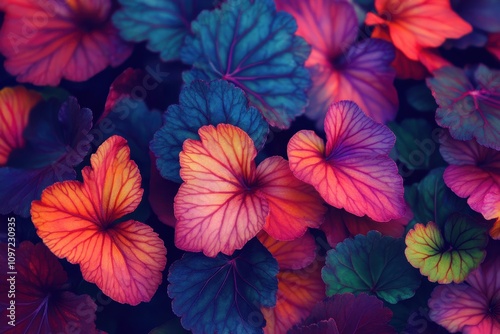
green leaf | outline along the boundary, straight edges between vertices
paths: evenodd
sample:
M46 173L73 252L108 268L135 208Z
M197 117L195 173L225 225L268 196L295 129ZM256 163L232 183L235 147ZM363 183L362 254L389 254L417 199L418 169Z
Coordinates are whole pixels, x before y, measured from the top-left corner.
M327 252L326 263L322 271L322 277L326 285L326 296L343 293L366 293L373 294L389 303L394 304L401 300L411 298L420 284L420 274L407 261L404 255L404 240L385 236L376 231L371 231L365 236L360 234L353 239L347 239L343 242L338 244L336 248Z
M421 224L416 224L414 229L409 232L406 237L406 243L407 247L405 251L406 256L411 265L420 270L421 274L428 277L429 281L443 284L463 282L471 271L478 267L486 254L485 249L488 242L488 237L487 230L471 217L463 215L454 215L446 221L442 230L433 222L429 222L427 225Z

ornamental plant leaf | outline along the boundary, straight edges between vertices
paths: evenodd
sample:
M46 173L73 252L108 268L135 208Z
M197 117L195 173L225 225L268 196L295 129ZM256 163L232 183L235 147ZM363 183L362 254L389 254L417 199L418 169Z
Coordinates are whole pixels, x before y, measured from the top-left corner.
M443 176L445 184L457 195L463 198L468 198L467 202L472 209L483 214L484 218L488 219L497 218L496 213L487 205L488 197L494 196L500 192L500 151L482 146L475 140L461 141L453 139L449 135L441 138L441 143L440 152L445 160L450 164L446 169Z
M76 173L73 167L80 164L89 151L91 138L88 133L92 126L92 111L83 107L81 109L75 97L69 97L63 104L54 99L38 103L29 113L29 119L25 128L21 130L22 136L15 139L23 142L22 147L17 147L9 153L7 164L0 168L0 182L3 188L0 194L0 214L14 213L25 217L29 216L29 210L32 201L39 198L44 188L58 181L76 179Z
M267 158L256 167L255 159L257 152L252 140L242 129L229 124L219 124L215 127L211 125L203 126L199 131L200 140L187 139L180 154L181 176L184 181L175 196L174 213L177 220L175 227L175 243L178 249L195 252L202 251L206 256L214 257L220 252L230 256L236 249L240 249L263 229L277 240L293 240L304 235L309 227L317 228L323 221L326 209L320 196L313 187L299 180L294 177L286 160L278 156Z
M166 179L180 183L182 182L179 172L180 168L179 157L185 139L199 139L198 130L205 125L217 125L221 123L231 124L240 128L250 136L257 149L261 149L265 143L269 129L268 125L256 108L248 106L248 102L243 91L232 84L222 80L213 81L209 83L197 80L184 87L180 94L179 104L170 106L163 117L163 126L157 131L151 144L151 149L157 157L157 166L162 176Z
M394 304L401 300L407 299L413 296L420 283L420 274L407 261L404 255L404 240L385 236L375 231L371 231L365 236L360 234L353 239L347 239L343 242L338 244L335 248L327 252L326 263L322 271L322 277L326 284L326 292L327 296L343 293L368 293L373 294L389 303Z
M58 182L44 189L40 200L33 201L31 207L31 216L38 235L52 252L60 258L66 258L70 263L79 264L84 279L95 284L108 296L119 303L126 303L134 306L142 302L149 302L162 282L162 272L166 264L166 249L163 241L149 225L131 219L125 220L121 218L135 211L141 201L144 191L141 187L141 176L136 163L130 159L130 150L125 139L115 135L106 140L90 158L90 165L83 168L82 172L83 182L77 181Z
M434 78L427 79L427 84L439 106L436 112L436 120L439 125L449 129L452 137L458 140L470 140L475 138L479 144L500 151L500 71L490 69L482 64L476 67L462 69L454 67L445 67L434 72Z
M231 256L220 254L214 258L207 257L200 253L187 253L170 267L168 293L173 300L172 307L175 314L181 317L181 325L195 334L212 333L262 333L262 328L266 324L260 310L262 306L273 307L276 303L278 263L264 246L258 240L254 239L247 243L243 249L236 252Z
M403 196L403 182L401 177L398 173L396 163L388 156L395 142L395 136L387 127L374 121L369 117L353 101L342 101L337 103L332 103L326 115L325 122L326 142L312 131L308 130L302 130L296 133L289 141L287 149L291 169L295 177L313 186L328 204L339 209L343 208L350 213L360 217L366 215L375 221L384 222L404 216L406 208Z
M316 121L317 127L322 129L325 116L331 103L346 100L354 101L366 114L377 122L384 123L395 118L398 108L398 95L393 83L396 72L390 65L395 56L394 47L389 43L380 39L367 39L357 42L359 30L358 19L353 5L350 1L327 0L314 2L299 0L276 0L278 9L286 11L294 16L297 21L298 27L297 34L302 37L311 45L312 51L306 62L306 67L310 70L313 86L309 92L310 102L306 111L306 116Z
M15 326L11 325L9 320L0 323L0 331L5 334L28 333L59 333L66 332L69 327L73 330L91 334L103 333L96 329L95 323L97 306L94 300L88 295L79 295L67 290L70 286L67 273L55 255L42 243L33 244L28 241L23 241L15 249L6 243L0 243L0 251L4 254L13 253L16 258L15 296L3 299L0 303L2 309L0 313L3 319L11 319L12 312L7 307L14 308L16 318L13 322ZM1 282L0 286L7 296L12 280L12 275L5 270L0 273ZM0 258L0 267L8 269L7 256ZM15 304L8 305L10 299L15 297Z
M192 24L191 28L194 36L188 36L181 52L181 61L194 66L192 70L184 73L184 82L189 83L195 79L212 80L222 78L234 84L245 92L251 104L259 109L272 127L288 128L292 120L303 113L307 104L306 91L311 84L309 72L303 66L310 52L310 48L304 40L294 34L298 26L290 14L277 11L273 0L228 0L215 10L202 12Z
M500 333L500 315L498 311L500 308L500 302L498 298L498 293L500 290L500 261L498 257L488 264L484 264L470 274L464 283L458 284L440 285L435 288L428 303L430 309L429 314L430 319L442 326L452 333L460 332L473 334L494 333Z
M160 52L160 58L164 61L169 61L178 60L180 57L179 53L185 38L191 31L191 23L202 10L212 8L214 4L214 0L164 0L160 1L154 0L118 0L122 6L113 16L113 22L120 32L120 36L127 41L138 42L147 41L147 45L148 49L154 52Z
M486 253L484 250L488 242L488 237L487 230L470 217L461 215L454 215L447 220L442 230L433 221L426 224L416 224L414 229L410 230L406 237L405 241L407 246L405 254L410 264L416 268L420 269L421 274L428 277L431 282L437 282L441 284L453 283L460 283L465 280L469 273L480 265Z

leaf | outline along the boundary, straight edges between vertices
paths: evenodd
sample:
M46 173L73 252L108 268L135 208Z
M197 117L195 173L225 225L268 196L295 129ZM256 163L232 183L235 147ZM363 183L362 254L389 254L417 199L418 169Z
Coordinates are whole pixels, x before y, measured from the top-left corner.
M328 54L333 58L338 56L345 52L356 39L358 34L356 14L352 5L346 1L337 1L325 0L319 1L313 5L297 0L276 0L277 9L285 11L293 15L297 22L297 35L301 36L311 45L312 49L311 53L306 63L309 66L328 62Z
M291 241L279 241L274 239L264 231L260 231L257 237L259 240L269 251L278 262L280 270L297 270L302 269L310 265L316 257L316 248L317 248L314 237L311 233L307 232L301 237Z
M255 239L248 242L242 250L235 252L232 257L221 254L214 258L206 257L199 253L185 253L182 258L171 265L168 279L170 283L168 287L168 295L173 299L172 308L175 314L181 317L181 322L184 328L195 333L262 333L262 328L265 324L260 308L274 306L276 302L278 264L267 250Z
M68 80L81 82L86 80L105 69L109 65L116 67L123 63L130 55L133 49L131 44L127 44L119 37L118 32L110 20L113 5L111 1L97 1L69 0L52 2L20 0L12 1L3 9L5 15L0 33L0 51L6 58L4 65L7 71L16 78L18 82L26 82L41 86L46 85L57 86L63 78Z
M337 208L343 208L347 211L358 216L366 215L376 221L387 221L401 217L405 214L402 180L397 171L397 166L388 155L394 144L395 138L391 131L383 125L377 123L365 115L354 102L343 101L331 105L325 120L325 130L327 138L326 147L322 139L317 136L314 132L306 130L299 131L289 141L287 151L290 163L290 169L298 179L313 185L327 203Z
M206 256L214 257L220 252L230 256L236 249L241 248L262 229L278 240L292 240L304 235L308 227L317 227L321 224L325 210L320 196L309 186L294 178L285 160L280 157L272 157L265 160L256 168L255 164L256 150L250 137L238 127L227 124L220 124L215 127L211 125L202 127L199 131L200 141L189 139L184 142L183 150L180 154L181 176L184 181L175 198L174 211L177 221L175 228L175 243L178 248L189 251L203 251ZM302 211L297 209L297 202L304 206Z
M417 85L413 86L406 91L406 98L409 105L416 110L420 112L434 112L438 107L434 99L430 90L424 83Z
M2 308L1 315L4 320L0 325L0 331L5 334L26 333L36 333L45 334L65 332L69 327L73 330L91 334L98 333L95 324L97 306L89 295L77 295L67 290L68 284L68 276L56 257L41 243L34 245L28 241L20 242L19 247L13 250L16 259L15 264L16 274L13 281L7 270L2 270L0 286L7 296L7 292L13 289L10 284L15 284L15 297L9 297L10 301L15 301L14 308L14 320L15 326L9 325L11 312L6 304ZM7 251L11 252L11 247L7 248L7 244L1 243L0 247L2 254L7 254ZM7 256L1 256L0 263L1 268L7 269ZM4 298L7 304L9 299Z
M444 165L444 162L439 153L438 146L438 142L442 129L434 129L432 125L424 119L405 119L400 124L394 123L389 124L389 128L393 131L396 136L396 142L395 146L398 153L398 159L410 170L430 169Z
M472 27L453 11L449 1L435 0L414 0L403 2L396 0L375 0L375 7L378 14L372 13L367 14L365 22L368 25L380 25L389 30L390 35L396 47L412 60L419 60L419 53L423 48L438 47L448 38L459 38L473 31Z
M432 221L442 228L450 216L455 213L468 213L470 210L467 206L466 202L455 195L445 184L443 178L444 168L438 168L430 171L421 181L406 188L405 194L405 198L413 212L414 217L409 223L408 228L413 227L417 223L425 223Z
M8 163L10 153L15 149L24 147L25 142L23 136L23 132L28 123L29 116L32 109L41 99L41 95L34 91L28 90L21 86L12 88L6 87L0 90L0 117L2 121L0 124L0 167Z
M452 282L457 283L464 281L471 271L478 267L486 255L485 248L488 242L488 237L485 228L481 226L470 217L466 216L453 216L446 221L443 231L433 222L425 224L416 224L414 229L410 230L406 237L405 241L407 246L405 253L406 257L411 265L420 270L421 274L428 277L429 281L443 284L447 284Z
M198 129L205 125L217 125L221 123L231 124L239 127L251 137L257 149L261 149L265 143L269 129L267 124L255 107L249 107L243 91L232 84L222 80L213 81L209 83L200 80L196 80L182 89L179 99L181 104L170 106L164 116L164 125L154 136L151 147L157 158L157 167L164 178L180 183L183 182L179 175L180 166L179 161L179 154L186 139L199 139Z
M380 40L370 39L356 43L356 39L358 35L358 22L353 5L346 1L326 0L311 4L305 1L293 0L279 0L277 4L278 9L286 10L294 16L298 24L297 34L305 39L312 47L312 51L306 63L311 73L313 86L309 94L311 102L306 111L306 115L317 122L318 128L322 128L325 115L331 103L346 100L350 100L358 104L363 111L377 122L384 123L395 118L398 104L398 98L396 90L393 84L396 72L389 66L394 58L394 47L388 43Z
M365 235L370 231L375 230L384 235L398 238L404 235L405 228L412 216L411 210L407 209L407 214L401 218L382 223L373 220L366 216L360 217L353 215L342 209L337 209L329 206L324 223L319 227L326 235L328 243L331 247L335 247L339 243L343 241L347 238L351 238L359 234Z
M174 201L174 213L177 219L175 231L175 243L178 248L188 251L198 252L202 251L207 256L214 257L220 252L230 256L236 249L240 249L262 229L269 212L269 205L266 199L257 191L248 191L255 181L256 177L256 168L254 160L257 153L252 141L247 134L237 127L225 124L220 124L215 127L211 125L202 127L199 131L200 141L189 139L185 141L183 150L180 155L181 173L184 182L180 187Z
M324 203L321 197L312 186L297 179L292 172L287 161L280 157L276 156L265 159L258 165L256 172L256 187L262 192L269 204L269 214L263 229L274 238L280 240L293 240L305 234L308 227L317 228L323 223L326 210Z
M446 67L434 72L434 78L427 79L427 83L439 107L436 112L436 122L442 127L448 128L452 137L458 140L467 140L476 139L479 144L500 151L500 71L492 70L481 64L475 68L468 68L464 70L454 67Z
M273 0L230 0L223 3L219 9L202 12L192 24L193 37L188 36L184 46L181 50L181 60L187 64L193 65L193 70L183 73L184 82L189 83L195 79L213 80L221 78L234 84L245 92L251 104L260 110L270 125L280 128L288 128L292 120L303 113L307 103L306 90L310 88L310 75L303 65L311 50L303 39L294 35L297 26L292 16L283 12L277 12Z
M480 145L474 140L466 141L461 141L455 140L449 136L441 138L440 152L443 157L450 165L446 169L444 173L444 180L447 186L457 195L463 198L468 198L467 202L473 210L482 213L486 219L496 218L490 211L482 208L485 206L485 198L490 194L495 194L500 193L500 152Z
M40 200L33 201L31 208L32 219L38 235L52 252L60 258L66 258L70 263L79 264L84 279L95 284L106 294L117 302L136 305L143 301L149 301L156 291L162 280L161 272L166 264L166 250L161 239L148 225L132 220L116 222L120 218L134 211L140 203L143 193L139 171L136 164L130 160L130 150L123 137L113 136L104 142L91 157L91 165L82 169L83 183L76 181L59 182L45 189Z
M465 283L457 284L441 285L435 288L430 299L428 304L430 309L429 314L431 320L436 322L452 333L459 332L470 334L495 333L500 332L500 316L498 312L500 305L498 297L498 291L500 291L500 262L497 258L491 265L485 266L484 265L472 272L467 278Z
M365 334L378 333L391 334L397 332L387 323L391 320L392 314L389 308L384 307L383 303L375 297L363 293L356 296L349 293L336 295L316 304L312 311L310 316L300 325L295 327L289 334L301 334L318 333L330 334L334 333L349 334ZM319 328L314 328L315 323ZM331 329L325 331L326 327ZM325 322L329 322L328 326Z
M326 264L322 271L322 277L327 286L326 292L327 296L342 293L369 293L373 294L389 303L394 304L401 300L407 299L413 296L420 283L420 275L406 260L404 253L404 242L400 239L383 236L378 232L372 231L365 236L361 235L346 240L327 252Z
M81 163L89 150L91 138L88 134L92 126L92 112L85 108L81 109L74 97L70 97L66 102L62 104L55 100L39 102L31 111L28 123L23 133L24 146L14 150L10 153L7 167L0 167L0 181L5 189L0 194L0 213L5 214L11 212L28 218L31 201L39 198L44 188L58 181L75 179L76 173L73 167Z
M160 52L160 58L164 61L169 61L178 60L180 57L179 53L186 36L191 34L191 23L201 11L212 8L214 4L214 0L169 0L165 1L143 0L118 0L122 6L113 16L113 22L120 32L120 36L127 41L138 42L147 41L147 48L153 52Z
M266 325L264 328L264 334L285 333L295 325L305 319L310 313L314 305L325 297L325 288L324 283L321 278L321 269L322 263L315 261L309 266L299 270L280 270L277 276L278 280L278 289L276 306L272 308L261 308L266 320Z

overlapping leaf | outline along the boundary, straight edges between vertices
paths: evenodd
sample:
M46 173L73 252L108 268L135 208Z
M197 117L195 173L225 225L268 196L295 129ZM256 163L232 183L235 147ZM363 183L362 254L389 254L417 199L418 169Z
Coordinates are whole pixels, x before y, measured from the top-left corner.
M377 25L376 29L387 29L394 44L401 51L411 60L419 60L419 54L422 49L430 47L438 47L448 38L459 38L471 32L473 28L455 13L452 9L449 1L436 0L411 0L402 2L398 0L375 0L375 7L378 14L372 13L368 13L366 17L366 24L371 25Z
M164 125L155 135L150 147L157 157L157 165L161 175L169 180L181 183L182 181L179 175L180 166L179 161L179 154L186 139L199 139L198 129L205 125L216 125L222 123L232 124L240 128L250 136L257 149L261 149L267 139L268 126L256 108L248 107L248 103L243 91L232 84L222 80L213 81L209 83L197 80L182 89L179 99L181 104L170 106L164 116Z
M278 262L280 270L295 270L302 269L310 265L316 257L316 249L317 247L314 238L311 233L307 232L301 237L291 241L278 241L262 230L257 236L259 240L271 253Z
M132 47L120 38L117 30L111 22L110 17L113 7L112 1L108 0L95 1L79 0L64 0L52 2L23 0L14 0L4 4L3 9L5 15L0 33L0 52L7 58L4 64L7 71L16 77L18 82L27 82L39 85L57 86L63 78L74 81L84 81L105 69L108 65L117 66L124 62L130 55L132 51Z
M0 213L5 214L13 212L22 216L28 216L31 201L38 199L44 188L58 181L73 179L77 176L73 167L79 164L87 154L90 147L91 136L87 135L92 125L92 112L85 108L81 109L75 98L71 97L62 104L54 100L40 102L30 113L29 121L23 132L23 139L18 139L26 144L10 152L9 159L6 166L0 168L0 178L4 191L0 192Z
M500 151L487 148L478 144L475 140L463 141L459 141L447 136L441 138L441 142L440 151L443 157L450 165L446 169L444 173L444 180L454 193L463 198L468 198L467 202L473 210L480 212L487 219L497 218L492 211L485 208L485 199L488 195L500 193Z
M456 67L446 67L434 72L434 78L427 79L427 84L432 91L434 97L439 106L436 112L436 120L439 125L449 129L452 137L458 140L467 140L476 139L479 144L496 150L500 150L500 71L492 70L482 64L474 68L467 68L463 70Z
M452 333L459 332L466 334L500 333L500 300L498 297L500 289L500 261L497 259L477 269L468 276L466 283L445 285L441 285L435 288L430 299L428 304L430 309L429 313L430 319L438 323Z
M260 307L273 307L276 303L278 263L260 242L255 239L248 242L242 250L235 252L231 257L221 254L214 258L206 257L199 253L187 253L179 260L172 264L168 278L169 282L168 293L173 300L172 305L173 310L181 319L182 326L196 334L213 333L262 333L262 329L266 324L260 311Z
M200 140L187 139L180 154L181 177L184 181L175 197L174 210L177 221L175 231L175 241L178 248L189 251L203 251L205 255L213 257L220 252L230 255L237 249L241 248L262 229L278 240L292 240L303 235L309 227L318 227L323 221L323 216L326 210L320 197L312 187L294 178L286 160L280 157L272 157L265 159L257 168L254 161L257 153L252 140L244 131L234 125L220 124L215 127L211 125L202 127L199 131Z
M401 217L405 214L402 180L397 171L397 166L388 155L395 142L395 138L391 131L383 125L377 123L365 115L354 102L342 101L331 105L325 119L326 145L314 132L306 130L299 131L290 139L287 149L291 169L297 178L314 186L327 203L337 208L343 208L347 211L358 216L366 215L376 221L387 221Z
M29 116L32 109L41 99L41 95L34 91L28 90L21 86L11 88L7 87L0 90L0 118L3 122L0 122L0 166L6 165L9 159L9 156L14 149L22 148L25 143L23 136L23 132L28 123Z
M264 334L274 334L285 333L295 325L304 320L310 313L314 305L320 301L325 297L325 285L321 277L321 263L317 261L307 267L297 270L280 270L277 276L278 280L277 302L274 308L263 308L262 311L266 320L266 326L264 329Z
M260 110L270 125L281 128L288 128L292 120L303 113L307 102L306 90L310 87L310 75L303 65L309 54L310 48L302 38L294 35L297 25L292 16L283 12L277 12L273 0L228 0L215 10L202 12L192 24L193 36L187 36L185 45L181 50L181 61L193 65L193 70L183 74L184 81L188 83L195 79L213 80L221 78L233 83L246 93L251 104Z
M77 295L68 291L68 276L56 257L41 243L34 245L30 242L24 241L15 249L9 248L16 260L14 265L16 274L13 275L7 272L7 256L0 257L0 265L2 269L0 286L7 296L7 292L12 293L14 297L4 298L5 301L14 301L13 306L4 304L1 313L3 320L0 324L0 331L5 334L28 333L46 334L64 332L69 328L75 331L79 331L91 334L98 333L95 324L97 306L88 295ZM8 254L7 244L1 243L0 248L3 254ZM16 326L10 325L11 320ZM16 286L14 290L10 285ZM13 309L13 313L7 307ZM13 318L8 316L13 314Z
M158 110L149 110L145 102L141 100L136 100L130 97L124 97L116 102L107 116L103 118L96 124L95 129L102 130L100 138L95 138L94 143L99 139L103 141L108 138L114 135L118 135L126 139L131 152L131 159L137 163L141 170L143 178L149 178L150 161L149 144L157 130L160 128L162 116Z
M457 215L448 219L444 226L443 232L433 221L426 224L418 224L407 234L405 242L407 246L405 254L409 262L416 268L420 269L421 274L428 277L431 282L437 282L441 284L446 284L451 282L460 283L465 280L469 273L476 268L482 261L486 253L484 250L488 241L488 237L485 227L476 222L470 217Z
M490 230L490 235L493 239L498 240L500 239L500 193L490 193L485 196L483 210L485 215L494 219L497 218Z
M118 302L136 305L143 301L150 301L162 280L161 272L166 264L166 250L161 239L148 225L132 220L115 222L119 219L135 210L142 199L141 177L136 164L130 160L130 150L123 138L115 135L106 140L91 157L91 165L82 169L83 183L76 181L59 182L45 189L42 194L41 199L32 203L31 214L37 233L51 251L58 256L79 265L84 279L95 284L106 294Z
M394 48L388 43L380 40L370 39L356 43L356 39L358 35L358 23L354 7L348 1L328 0L317 1L313 3L297 0L280 0L276 2L278 8L289 12L294 16L298 24L297 34L303 37L312 47L312 52L306 63L311 72L313 87L309 93L311 101L305 114L317 122L318 127L322 128L325 115L331 103L343 100L351 100L358 104L364 112L378 122L384 123L395 118L398 104L398 97L393 84L395 73L390 64L394 58Z
M326 264L322 271L322 277L327 286L326 294L330 296L341 293L367 293L374 294L389 303L394 304L401 300L407 299L413 296L420 283L420 274L406 260L404 253L404 240L383 236L379 232L371 231L365 236L360 234L353 239L347 239L343 242L338 244L335 248L327 252Z
M202 10L213 8L214 1L210 0L169 0L165 1L145 0L120 0L121 9L113 15L113 22L120 31L120 35L127 41L139 42L146 41L148 49L154 52L160 52L160 56L162 60L167 61L178 60L180 57L180 50L186 36L190 34L191 30L191 23Z

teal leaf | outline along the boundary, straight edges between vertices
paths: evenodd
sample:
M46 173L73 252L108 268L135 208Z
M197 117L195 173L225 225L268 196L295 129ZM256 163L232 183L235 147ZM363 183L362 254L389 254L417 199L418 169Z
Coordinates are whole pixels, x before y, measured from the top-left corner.
M255 238L246 244L242 250L236 252L231 256L220 254L214 258L209 258L200 253L187 253L179 260L172 264L168 278L169 282L168 293L173 300L172 307L175 314L181 317L181 323L185 329L190 330L195 334L216 333L261 333L265 323L260 307L273 307L276 303L278 263L264 246Z
M408 263L404 254L405 245L403 240L385 236L376 231L370 231L366 236L358 235L353 239L347 239L343 242L338 244L335 248L327 252L326 263L322 271L322 277L326 285L326 292L327 296L344 293L352 293L356 295L362 293L373 294L389 303L394 304L401 300L411 298L420 284L420 273Z
M154 52L160 52L160 58L165 61L171 61L180 59L180 50L186 36L190 34L191 21L195 19L202 10L213 8L214 0L118 0L122 6L114 15L112 19L115 26L119 29L121 37L127 41L138 42L147 41L147 48Z
M273 0L228 0L218 9L202 12L192 24L193 36L187 36L185 44L181 51L181 61L193 65L193 70L183 74L184 81L188 83L195 79L213 80L221 78L233 83L245 92L251 104L260 110L270 125L281 128L288 128L294 118L304 113L307 102L306 92L311 84L309 73L303 65L310 52L310 48L303 38L294 35L297 25L293 17L286 12L277 12Z
M242 90L227 81L219 80L208 83L197 79L182 89L180 96L180 104L170 106L164 116L164 126L155 134L150 146L157 158L157 166L162 177L175 182L182 183L179 173L180 169L179 156L183 143L187 139L199 139L198 129L205 125L217 125L221 123L231 124L237 126L246 132L252 139L257 149L261 148L265 143L269 129L268 125L256 108L248 106L248 102Z
M439 125L449 129L451 136L456 139L463 141L475 138L479 144L500 151L500 71L490 69L482 64L478 66L464 69L453 67L445 67L433 72L434 78L427 79L427 84L439 106L436 112L436 120Z

